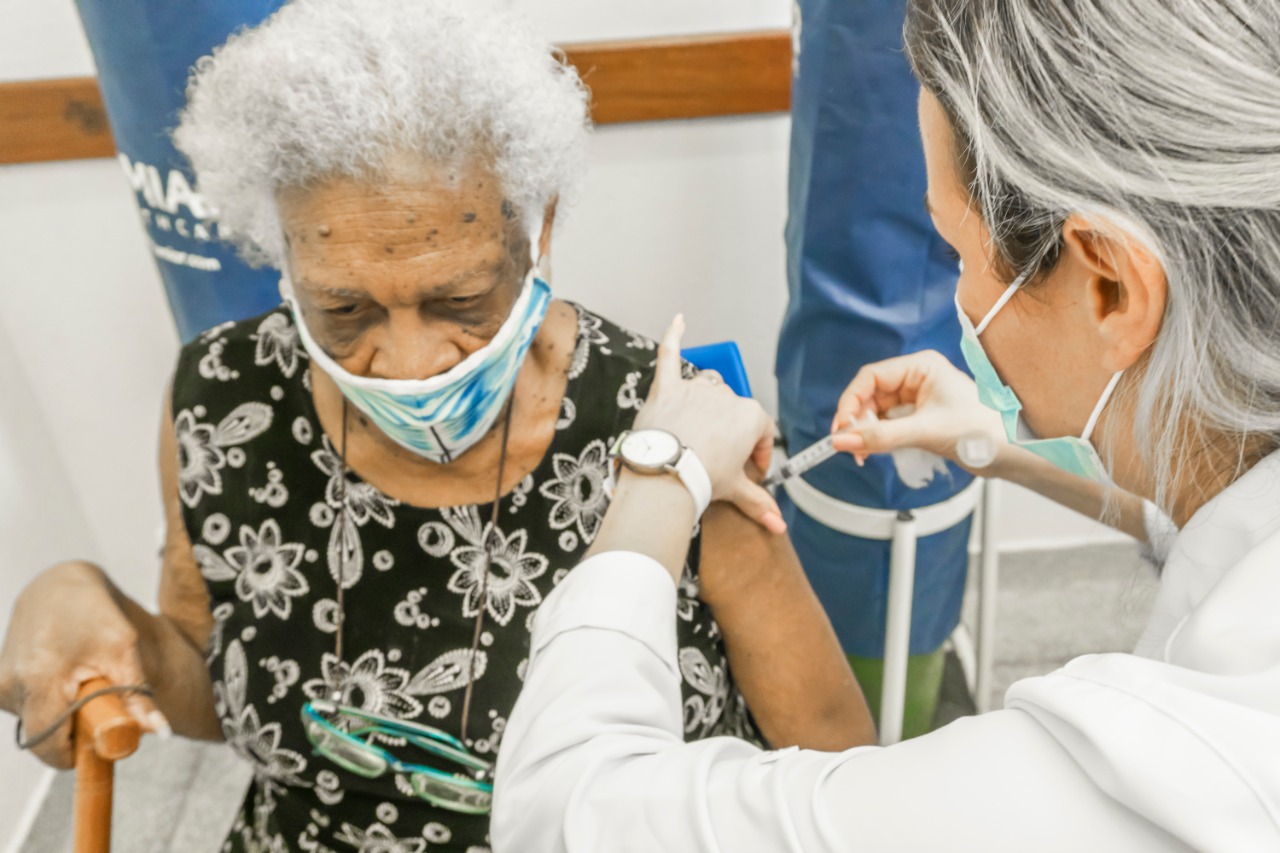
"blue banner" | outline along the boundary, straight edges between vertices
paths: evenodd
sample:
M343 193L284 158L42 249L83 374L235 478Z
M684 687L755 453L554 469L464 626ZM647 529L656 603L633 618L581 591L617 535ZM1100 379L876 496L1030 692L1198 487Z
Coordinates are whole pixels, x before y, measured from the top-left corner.
M139 214L162 278L181 339L186 342L208 327L262 313L278 304L278 272L251 269L222 241L216 217L194 189L194 180L183 157L173 147L169 135L185 102L185 89L190 67L240 27L257 25L279 7L284 0L221 0L211 3L176 3L169 0L76 0L97 67L99 80L119 159L136 197Z
M956 264L934 230L923 203L927 185L916 114L918 89L903 51L904 0L798 0L797 71L792 90L792 126L787 241L789 304L783 323L776 365L782 426L789 449L798 450L827 434L840 393L862 365L905 353L933 348L962 365L954 303ZM804 515L784 498L784 513L801 560L848 653L871 657L883 655L889 544L840 535ZM934 651L957 624L967 564L968 522L919 543L911 644L912 654ZM972 477L955 466L923 489L908 489L898 478L889 457L873 457L863 469L843 455L805 475L810 483L833 497L867 507L907 509L941 502L967 485Z

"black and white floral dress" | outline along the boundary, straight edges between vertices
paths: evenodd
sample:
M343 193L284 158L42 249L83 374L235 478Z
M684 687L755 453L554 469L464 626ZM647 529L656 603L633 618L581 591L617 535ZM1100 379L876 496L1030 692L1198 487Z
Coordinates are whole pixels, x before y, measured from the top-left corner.
M215 626L207 656L226 741L254 764L254 779L223 850L358 850L368 853L487 852L488 818L443 811L413 796L406 780L393 773L373 781L349 773L311 752L298 716L303 703L341 689L346 704L459 733L462 699L469 669L475 682L467 740L474 753L494 759L528 662L531 618L540 602L579 560L598 531L607 501L603 488L607 446L631 423L652 378L655 343L578 308L577 345L554 441L538 468L503 500L489 585L485 629L472 667L467 667L480 593L491 505L427 509L400 503L349 472L343 509L338 455L320 427L311 397L308 363L289 313L279 308L258 318L214 328L182 350L174 384L173 412L180 455L179 487L184 520L211 597ZM696 541L677 605L686 737L760 737L730 674L718 627L696 596ZM340 552L346 551L344 661L334 658Z

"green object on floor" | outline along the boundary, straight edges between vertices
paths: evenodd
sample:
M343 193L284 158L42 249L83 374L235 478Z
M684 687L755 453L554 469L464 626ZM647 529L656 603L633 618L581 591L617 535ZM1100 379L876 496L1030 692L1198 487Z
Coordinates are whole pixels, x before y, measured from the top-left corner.
M909 656L908 661L903 728L903 740L929 732L932 728L937 707L945 660L944 651L941 647L933 652ZM873 716L878 726L884 671L884 660L880 658L871 658L848 655L848 660L868 702Z

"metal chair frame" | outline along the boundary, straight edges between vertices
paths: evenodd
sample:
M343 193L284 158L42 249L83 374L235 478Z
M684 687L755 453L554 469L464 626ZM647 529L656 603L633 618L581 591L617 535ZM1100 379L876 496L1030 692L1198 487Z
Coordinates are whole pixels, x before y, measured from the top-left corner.
M880 741L883 746L901 741L903 720L918 539L950 528L973 516L975 520L969 546L970 576L976 561L978 568L976 643L961 622L949 640L965 670L965 676L979 713L989 710L993 668L999 557L996 541L997 490L980 478L946 501L908 511L864 507L833 498L797 476L784 484L787 494L802 512L831 529L856 537L891 542L885 644L884 680L880 708Z

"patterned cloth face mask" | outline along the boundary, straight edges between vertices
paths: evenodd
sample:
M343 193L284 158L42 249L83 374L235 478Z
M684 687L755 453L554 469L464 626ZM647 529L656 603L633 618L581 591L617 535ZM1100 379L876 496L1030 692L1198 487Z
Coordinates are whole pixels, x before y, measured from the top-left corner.
M545 316L551 298L550 287L536 275L536 264L530 271L511 312L492 340L444 373L421 380L384 379L356 376L343 369L317 344L306 325L287 273L281 277L280 292L293 314L301 342L314 363L332 379L344 395L396 443L436 463L447 464L475 445L491 429L512 389L525 356Z
M956 297L956 308L962 331L961 348L965 360L976 381L980 402L1001 415L1008 443L1024 448L1067 472L1099 482L1110 482L1110 477L1090 438L1101 414L1113 393L1123 371L1114 374L1092 412L1080 437L1069 436L1039 440L1020 415L1023 407L1015 392L1001 380L979 341L979 336L1031 275L1028 271L1019 275L975 328Z

